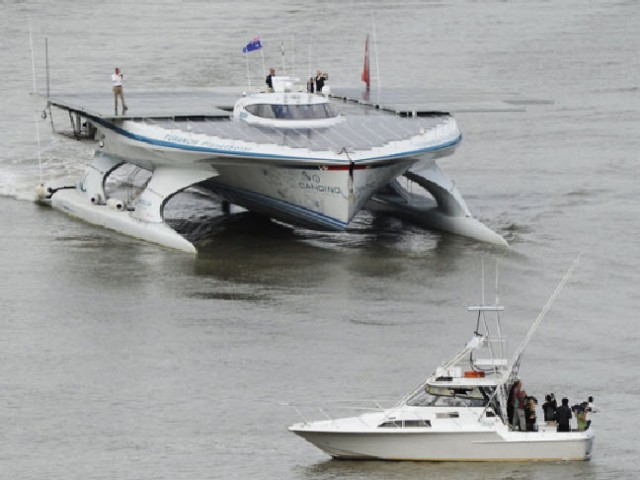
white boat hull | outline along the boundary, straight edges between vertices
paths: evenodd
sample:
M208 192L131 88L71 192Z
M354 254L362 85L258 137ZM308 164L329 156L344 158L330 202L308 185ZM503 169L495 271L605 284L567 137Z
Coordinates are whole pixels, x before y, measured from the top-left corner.
M153 171L169 168L202 168L208 166L217 172L216 178L204 186L216 192L228 201L264 215L290 223L310 228L337 230L344 230L355 215L378 190L419 162L451 152L461 139L455 121L449 125L451 138L441 143L421 145L414 157L409 154L385 156L394 151L391 146L380 147L374 152L379 158L366 160L362 152L351 154L352 158L360 157L357 163L350 164L348 156L343 153L314 151L270 145L251 145L238 141L227 143L223 152L203 140L175 135L169 141L163 140L164 130L128 122L120 126L103 122L97 126L104 136L101 153Z
M205 188L209 188L233 203L273 218L304 226L334 230L343 230L374 193L417 161L410 159L404 162L397 162L370 168L356 169L351 177L347 168L322 168L318 166L301 167L279 166L247 166L240 168L222 165L217 167L218 175L206 184Z
M341 459L366 459L422 461L547 461L570 460L590 460L594 435L581 432L558 433L554 432L506 432L502 434L495 430L459 432L438 432L415 429L404 429L369 432L345 432L315 431L302 425L290 427L290 430L333 457Z

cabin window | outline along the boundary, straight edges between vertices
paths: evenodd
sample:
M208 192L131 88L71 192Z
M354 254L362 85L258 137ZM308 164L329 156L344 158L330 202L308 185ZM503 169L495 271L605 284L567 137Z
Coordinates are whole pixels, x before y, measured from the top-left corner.
M294 120L323 119L336 117L337 113L329 103L321 103L319 104L285 105L283 104L252 104L245 107L248 112L256 116L263 118L268 118Z
M441 418L439 419L448 418L459 418L459 413L457 412L438 412L440 413L436 413L436 418Z
M433 406L437 397L426 393L424 390L418 392L411 398L407 401L407 405L411 406L420 407L424 407Z
M431 427L431 423L430 420L425 420L420 419L416 420L397 420L387 421L379 425L379 427L384 428L400 428L423 427Z
M460 400L464 400L468 406L482 406L486 405L486 402L493 392L493 388L489 387L467 386L454 386L449 387L428 385L426 388L426 392L432 395L443 398L448 398Z

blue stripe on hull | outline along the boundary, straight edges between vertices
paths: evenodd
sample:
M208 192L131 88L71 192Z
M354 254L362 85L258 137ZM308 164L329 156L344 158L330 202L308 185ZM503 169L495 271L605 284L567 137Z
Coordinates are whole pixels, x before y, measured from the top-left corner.
M246 199L251 202L266 206L277 211L298 219L302 222L310 223L314 225L320 226L334 230L343 230L347 227L348 223L342 221L298 205L247 190L215 183L210 189L220 193L224 196L224 192L228 192L232 195Z

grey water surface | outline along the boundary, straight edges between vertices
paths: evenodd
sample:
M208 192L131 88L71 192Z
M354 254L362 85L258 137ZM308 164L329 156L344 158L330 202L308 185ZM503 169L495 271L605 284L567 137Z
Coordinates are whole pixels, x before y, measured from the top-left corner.
M639 365L640 193L638 169L640 122L640 5L635 1L325 1L192 1L82 2L41 0L0 2L0 267L0 479L419 479L636 479L640 437L636 419L640 408ZM36 92L46 93L44 42L48 39L51 92L110 91L110 74L116 65L124 71L126 91L235 85L264 82L261 51L243 58L241 48L259 33L263 39L264 66L282 68L281 42L285 49L285 68L303 77L319 68L329 72L331 85L360 85L365 34L376 32L371 46L373 87L423 86L453 98L508 100L525 111L458 113L464 139L456 154L438 162L459 188L475 216L509 240L509 250L423 229L396 220L361 213L347 233L320 233L270 224L240 212L224 223L196 258L79 222L33 202L35 185L40 181L74 182L92 156L93 146L51 133L50 118L42 119L43 100L34 91L29 30L33 41ZM528 347L521 373L526 390L541 399L549 391L577 402L593 394L601 410L592 420L597 433L593 459L589 462L479 464L336 462L286 430L299 416L287 403L323 406L340 399L393 401L403 396L468 339L476 323L464 307L480 302L482 262L487 272L487 296L493 298L493 265L500 264L500 299L506 306L504 324L514 348L567 269L581 251L582 261ZM209 208L187 195L177 201L178 211ZM67 127L64 113L53 111L56 126ZM304 413L320 418L320 411L309 408Z

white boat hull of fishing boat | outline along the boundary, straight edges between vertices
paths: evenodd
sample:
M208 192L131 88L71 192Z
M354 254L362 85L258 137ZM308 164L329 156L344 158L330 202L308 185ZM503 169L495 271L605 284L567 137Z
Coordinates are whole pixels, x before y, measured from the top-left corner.
M560 283L516 350L511 359L507 359L506 340L502 333L500 313L505 308L496 304L473 306L468 309L478 314L473 337L453 356L438 367L422 384L391 408L383 409L378 406L358 416L332 419L326 408L320 409L328 419L310 421L295 407L304 421L290 426L289 430L335 458L426 461L527 461L590 460L595 436L588 423L585 428L578 423L573 431L566 422L569 407L564 405L553 413L562 428L536 421L536 399L524 396L518 374L524 349L546 313L578 263L578 257ZM513 416L510 408L523 407L522 416ZM496 315L494 326L486 317L488 311ZM520 417L525 418L526 408L527 425L515 425ZM563 404L568 404L568 399L563 399Z
M564 432L549 431L525 432L511 431L500 422L481 423L476 420L483 415L483 408L449 411L460 416L454 419L439 419L415 406L413 410L406 410L404 417L416 423L422 420L429 420L431 427L412 426L403 428L401 421L396 420L400 426L378 427L393 418L403 418L402 413L396 410L345 419L303 423L292 426L288 429L336 459L368 459L422 461L543 461L566 460L590 460L594 437L593 431L581 432Z

